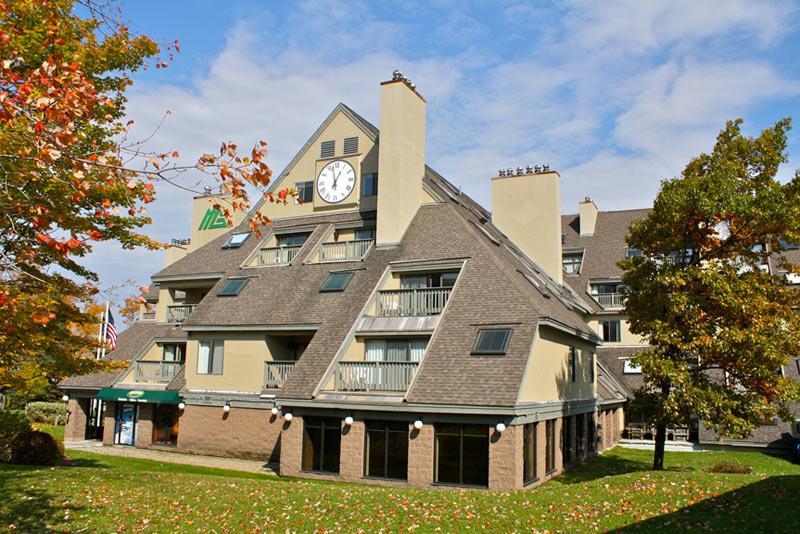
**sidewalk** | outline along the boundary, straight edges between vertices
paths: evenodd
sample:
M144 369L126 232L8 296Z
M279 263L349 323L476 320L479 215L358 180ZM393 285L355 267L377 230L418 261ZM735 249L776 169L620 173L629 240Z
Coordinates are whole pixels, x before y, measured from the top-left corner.
M106 446L97 441L64 442L65 450L77 450L106 455L151 460L160 462L181 464L265 474L277 476L274 470L261 462L257 461L188 454L157 450L142 449L126 446Z

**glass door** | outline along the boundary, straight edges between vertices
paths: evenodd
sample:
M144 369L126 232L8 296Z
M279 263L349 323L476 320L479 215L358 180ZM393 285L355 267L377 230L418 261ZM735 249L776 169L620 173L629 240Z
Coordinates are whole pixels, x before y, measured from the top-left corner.
M132 446L135 440L136 420L137 405L134 403L119 403L118 405L115 429L115 444L126 445Z

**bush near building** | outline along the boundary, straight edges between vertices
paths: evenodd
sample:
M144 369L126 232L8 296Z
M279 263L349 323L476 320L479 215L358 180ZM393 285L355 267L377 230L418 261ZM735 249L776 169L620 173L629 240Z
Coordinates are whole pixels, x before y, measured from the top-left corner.
M30 422L22 410L1 410L0 415L0 463L49 466L58 465L64 456L64 450L63 445L48 433L32 429Z
M39 423L51 425L61 425L65 423L67 415L67 408L65 403L61 402L32 402L27 404L25 412L29 421L33 423Z

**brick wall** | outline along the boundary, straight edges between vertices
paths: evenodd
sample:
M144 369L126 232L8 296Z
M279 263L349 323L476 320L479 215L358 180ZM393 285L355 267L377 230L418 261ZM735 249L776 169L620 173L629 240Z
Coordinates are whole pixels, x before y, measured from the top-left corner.
M414 486L427 486L432 484L434 479L434 426L431 424L426 424L419 430L413 428L413 423L409 425L410 432L409 437L408 460L408 484Z
M508 426L503 433L497 432L492 425L489 430L489 489L504 490L520 489L523 485L523 446L524 442L523 425Z
M102 440L104 445L114 445L115 425L115 420L117 405L117 403L113 401L106 401L105 406L104 419L103 438Z
M344 480L354 482L360 481L363 477L364 467L365 431L365 426L364 421L355 420L352 425L348 426L344 424L344 420L342 420L342 428L340 458L340 477Z
M87 420L89 412L89 404L92 399L69 399L67 406L69 414L65 429L64 441L77 441L86 439L86 432Z
M301 416L294 416L292 422L282 424L280 459L280 475L285 476L298 476L302 468L303 419Z
M135 446L138 448L147 448L152 444L153 422L153 412L154 408L153 404L141 403L138 405L137 416L137 420L135 434Z
M280 457L281 430L284 422L280 415L274 415L268 410L234 407L226 414L220 406L187 405L180 418L177 446L179 452L251 459L263 461L267 463L277 463Z

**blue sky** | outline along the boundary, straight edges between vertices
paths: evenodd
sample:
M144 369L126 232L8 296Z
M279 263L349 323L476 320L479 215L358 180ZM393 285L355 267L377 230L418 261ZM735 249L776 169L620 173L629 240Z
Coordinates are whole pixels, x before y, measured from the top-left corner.
M400 67L428 100L427 162L486 206L490 206L489 181L498 168L546 162L562 174L562 211L575 212L578 200L590 195L602 210L649 206L661 179L677 175L690 157L709 149L725 120L743 116L747 132L752 134L788 115L800 122L800 2L729 1L523 2L369 2L326 0L296 2L131 0L120 4L131 29L145 33L165 44L177 38L183 51L167 69L137 73L127 109L141 136L149 133L168 109L171 115L150 144L150 149L177 149L187 158L216 149L224 139L247 145L264 138L271 147L270 163L277 174L338 101L344 102L378 125L378 84ZM105 288L129 280L144 284L162 264L161 252L124 251L108 243L88 258ZM191 196L168 186L159 189L148 234L162 240L189 235ZM800 129L791 135L790 162L781 171L786 178L800 165Z

